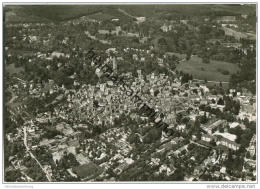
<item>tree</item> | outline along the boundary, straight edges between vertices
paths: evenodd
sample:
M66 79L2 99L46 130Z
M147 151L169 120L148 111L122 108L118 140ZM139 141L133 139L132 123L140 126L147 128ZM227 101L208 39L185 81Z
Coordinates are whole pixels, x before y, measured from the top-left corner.
M8 182L13 182L22 181L21 179L22 175L20 171L18 170L10 170L12 171L7 171L5 174L5 181Z
M200 117L200 123L203 124L207 123L208 119L207 120L206 112L204 112L204 115Z
M147 134L146 134L143 140L144 143L149 144L153 143L154 142L160 138L161 136L161 129L156 128L152 128L152 130L151 128Z
M190 48L188 48L186 56L186 59L187 61L190 60L192 52L192 49Z
M220 133L224 133L224 128L222 126L219 130Z
M219 105L224 105L224 100L221 98L220 97L217 103Z
M159 94L159 90L158 89L154 91L154 96L157 96Z
M167 44L167 42L165 38L161 38L158 40L158 44L162 46L166 46Z
M207 64L210 63L210 59L207 57L203 57L202 60L202 62Z
M182 117L182 113L181 115L180 113L176 115L176 122L180 124L183 116Z
M140 140L138 135L134 133L132 133L129 137L128 139L130 144L134 144L132 143L136 144L140 143Z

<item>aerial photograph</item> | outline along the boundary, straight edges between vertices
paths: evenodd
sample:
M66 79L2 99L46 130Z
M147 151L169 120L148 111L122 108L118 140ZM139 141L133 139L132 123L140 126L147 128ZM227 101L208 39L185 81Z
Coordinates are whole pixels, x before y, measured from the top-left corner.
M256 130L257 116L256 60L257 54L257 3L236 4L111 4L27 4L3 4L3 42L3 74L3 113L2 134L3 158L2 167L3 183L35 183L78 182L82 183L161 182L231 182L257 182L257 134Z

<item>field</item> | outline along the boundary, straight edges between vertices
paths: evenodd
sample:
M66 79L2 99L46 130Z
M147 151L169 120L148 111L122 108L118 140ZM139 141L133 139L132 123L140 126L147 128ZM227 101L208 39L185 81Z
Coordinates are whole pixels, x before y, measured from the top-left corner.
M82 16L87 16L87 17L96 19L101 21L114 18L119 18L123 20L130 20L127 16L119 12L116 7L109 6L105 5L43 5L39 6L35 5L29 5L25 6L17 5L10 5L5 7L5 20L8 22L58 22L78 18Z
M15 65L13 64L4 65L7 66L5 68L6 72L12 75L12 74L22 72L20 71L24 71L25 70L21 67L15 67Z
M229 81L231 74L235 73L240 70L239 69L237 65L231 63L220 61L210 60L210 63L207 64L202 62L202 59L197 56L192 56L190 60L186 61L185 56L182 54L174 53L175 55L181 59L180 63L177 67L177 70L180 71L187 73L192 74L194 79L204 80L211 81L215 81L219 82L220 81L225 82L229 82ZM223 74L223 72L227 72L229 74Z
M100 12L97 13L93 14L88 16L89 18L101 21L108 20L110 20L117 17L112 16L112 15Z
M90 163L79 166L75 168L73 168L73 172L74 170L77 174L79 176L83 178L91 178L91 177L99 175L102 171L100 167L95 164L91 162Z

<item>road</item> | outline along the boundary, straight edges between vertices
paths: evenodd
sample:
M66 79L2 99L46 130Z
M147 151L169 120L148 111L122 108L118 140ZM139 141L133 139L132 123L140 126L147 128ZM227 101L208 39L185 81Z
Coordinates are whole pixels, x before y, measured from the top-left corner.
M19 97L17 96L13 96L9 101L9 102L6 103L8 104L12 104L13 101Z
M229 84L229 82L221 81L206 81L209 83L214 83L219 84L221 82L223 84ZM204 82L206 80L192 79L195 81L199 81Z
M26 127L23 128L24 134L24 144L27 150L30 155L37 163L43 171L45 173L46 177L50 183L52 181L51 178L51 177L48 173L43 167L39 161L37 159L32 153L30 150L30 149L27 144L27 134Z
M119 8L118 11L126 15L127 16L131 17L132 18L136 18L136 17L131 15L124 10Z

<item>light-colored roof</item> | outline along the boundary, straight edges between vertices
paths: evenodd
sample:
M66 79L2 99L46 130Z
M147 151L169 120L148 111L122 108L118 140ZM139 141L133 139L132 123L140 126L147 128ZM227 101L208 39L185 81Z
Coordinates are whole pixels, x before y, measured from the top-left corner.
M214 135L219 135L227 139L229 139L229 140L234 142L236 140L237 136L233 134L227 133L222 133L216 132L212 135L216 136Z

